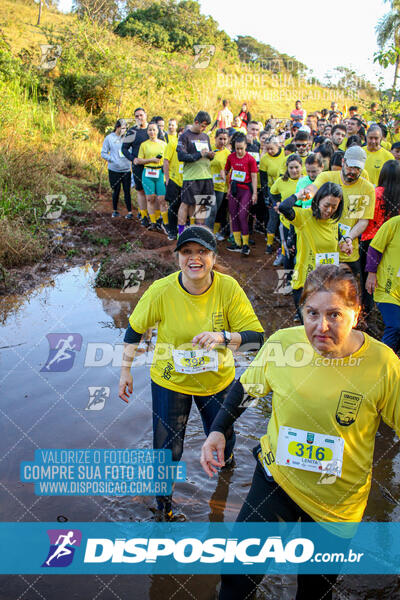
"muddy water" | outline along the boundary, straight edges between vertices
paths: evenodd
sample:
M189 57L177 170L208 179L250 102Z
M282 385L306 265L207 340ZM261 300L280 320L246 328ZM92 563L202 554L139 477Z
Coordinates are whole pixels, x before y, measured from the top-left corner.
M0 342L0 378L2 391L0 453L0 520L5 521L139 521L152 519L152 498L84 497L35 497L32 484L18 482L20 461L33 460L35 448L146 448L151 444L151 402L149 370L146 366L134 366L134 399L127 405L117 398L119 368L112 364L111 348L121 343L129 314L146 286L133 296L113 290L95 290L92 286L94 272L89 265L60 275L25 297L11 297L0 302L0 314L3 324ZM234 521L249 488L254 465L251 449L266 429L268 408L257 407L247 411L237 423L236 468L210 481L203 473L198 462L204 436L197 412L193 409L188 425L183 458L187 466L188 480L177 484L174 498L190 521ZM214 598L218 580L216 576L76 576L70 577L0 576L0 599L4 600L120 598L124 600L184 598L202 600ZM365 518L376 521L399 521L400 511L396 498L400 498L400 450L393 432L382 426L377 437L373 486ZM400 598L398 578L394 576L378 577L343 577L338 588L338 598ZM41 371L48 359L49 345L46 335L50 333L72 335L76 349L73 365L68 370L56 372ZM275 299L267 306L265 297L248 288L260 314L269 313L265 328L269 330L287 321L290 312L287 303ZM274 576L264 580L259 598L288 599L295 596L295 581L293 577ZM89 346L102 343L108 358L104 367L87 366ZM109 394L100 410L87 409L92 387L109 388ZM151 352L151 344L144 344L143 351Z

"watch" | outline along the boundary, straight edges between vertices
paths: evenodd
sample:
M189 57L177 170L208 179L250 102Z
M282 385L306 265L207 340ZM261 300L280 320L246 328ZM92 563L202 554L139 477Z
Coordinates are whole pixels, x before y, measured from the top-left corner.
M231 342L232 335L231 332L230 332L223 330L224 341L226 348Z

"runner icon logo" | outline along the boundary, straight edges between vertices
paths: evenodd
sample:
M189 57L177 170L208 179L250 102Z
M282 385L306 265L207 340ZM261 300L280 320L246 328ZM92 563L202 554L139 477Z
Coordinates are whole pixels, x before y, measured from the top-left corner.
M52 334L47 334L46 336L50 346L47 360L44 366L42 367L41 372L65 372L71 369L74 363L75 357L75 353L81 349L82 343L82 335L75 333L54 333Z
M43 219L54 220L60 218L64 206L65 206L67 199L65 195L59 194L57 195L46 195L45 200L46 207L45 211L43 215Z
M53 69L56 65L58 59L61 55L62 49L60 45L40 44L41 52L41 58L40 67L44 70L48 71Z
M92 386L88 386L89 396L89 400L85 410L101 410L104 408L106 400L110 397L110 387L102 386L98 387Z
M216 47L213 45L208 45L210 44L204 45L198 44L193 46L194 54L195 54L193 64L194 68L204 69L208 67L213 56L214 56Z
M56 529L47 530L50 542L50 546L47 557L41 567L68 567L72 562L76 547L81 546L82 534L80 530Z
M141 269L123 269L124 277L124 285L123 283L122 293L135 293L139 290L140 282L144 280L145 275L145 271Z

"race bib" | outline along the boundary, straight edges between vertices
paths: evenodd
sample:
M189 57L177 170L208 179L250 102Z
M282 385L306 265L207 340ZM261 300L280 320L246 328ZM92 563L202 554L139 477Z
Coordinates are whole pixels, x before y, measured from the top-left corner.
M213 182L216 183L224 183L224 179L221 177L220 173L217 173L213 174Z
M195 141L194 144L197 151L201 152L203 150L207 150L208 152L209 148L208 143L204 141Z
M158 179L161 170L160 169L150 168L146 168L145 171L145 176L151 178Z
M214 350L207 351L203 349L198 349L196 350L191 350L187 351L181 350L173 350L173 357L176 371L181 373L190 374L197 374L208 371L218 372L218 352Z
M183 168L184 166L182 162L180 165L179 163L179 173L182 174L183 174Z
M246 172L235 170L233 170L232 173L231 179L235 181L242 182L242 184L245 180L246 176Z
M256 161L258 164L260 160L260 156L259 152L248 152L249 155L253 157Z
M339 254L338 252L334 252L332 253L317 253L316 256L316 267L321 264L328 264L339 265Z
M338 227L339 231L339 239L342 238L347 237L349 232L351 229L352 228L348 225L344 225L346 224L339 223Z
M342 437L316 433L290 427L282 426L279 429L278 443L276 455L276 463L280 465L318 473L324 473L341 476L343 461L344 441Z

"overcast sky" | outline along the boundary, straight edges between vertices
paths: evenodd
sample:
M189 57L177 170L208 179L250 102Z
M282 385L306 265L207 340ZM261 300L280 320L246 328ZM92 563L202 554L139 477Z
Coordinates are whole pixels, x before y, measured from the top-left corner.
M337 66L345 66L355 69L360 76L364 74L376 84L378 69L373 63L373 54L377 49L375 27L380 17L389 10L389 4L381 0L370 2L363 0L336 0L334 4L325 0L281 0L273 2L262 0L199 0L202 13L211 15L230 36L249 35L260 41L271 45L281 52L292 55L312 69L320 80L327 71L331 71ZM68 12L71 8L72 0L59 0L59 9ZM385 76L385 81L390 82L392 70L389 68Z

